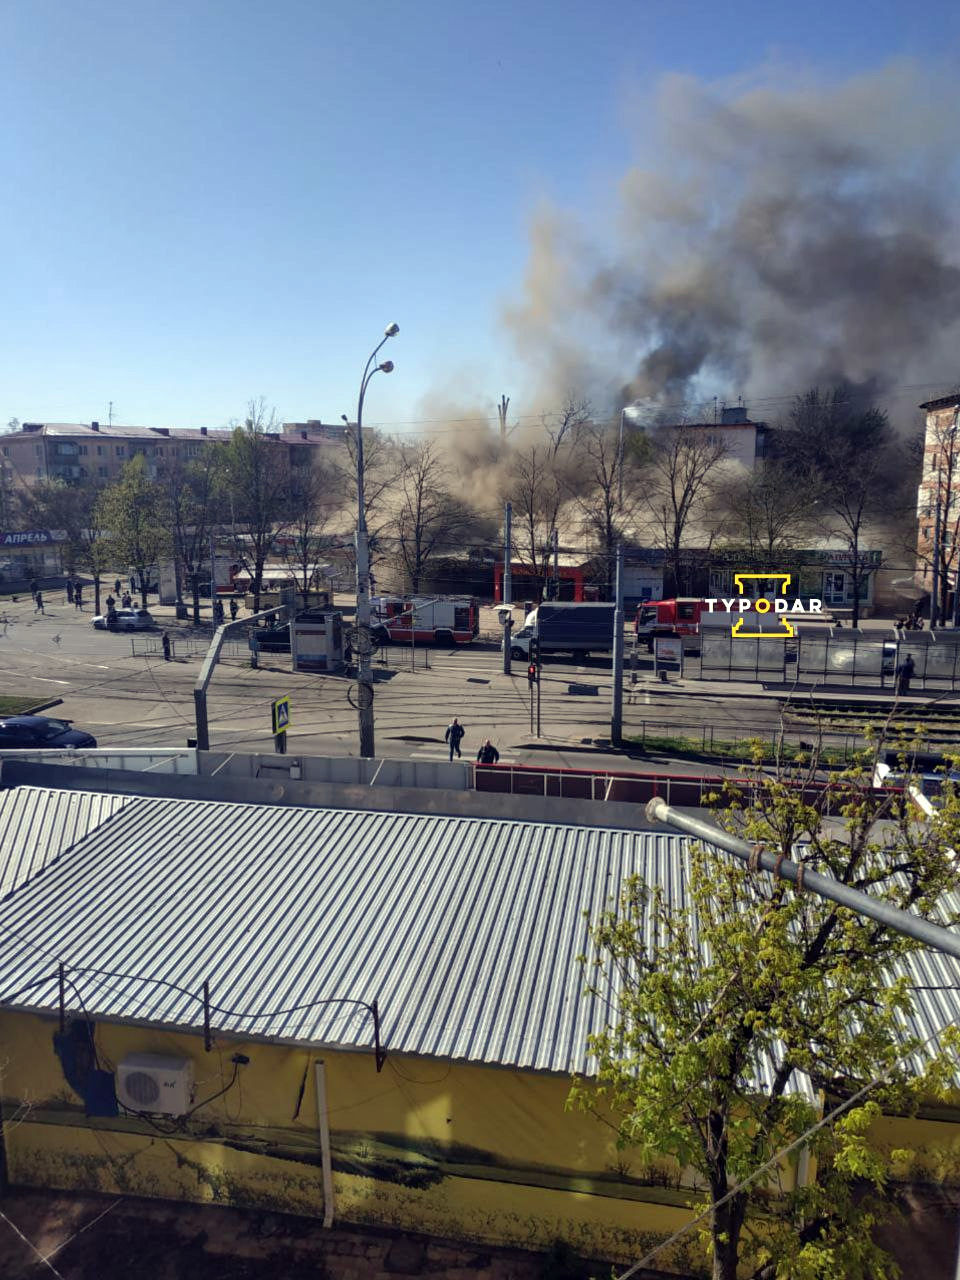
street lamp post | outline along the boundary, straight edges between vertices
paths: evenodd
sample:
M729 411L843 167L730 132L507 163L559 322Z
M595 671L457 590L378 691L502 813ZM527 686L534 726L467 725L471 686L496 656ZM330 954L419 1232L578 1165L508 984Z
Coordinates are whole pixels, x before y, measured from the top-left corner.
M360 750L361 757L372 758L375 754L375 743L373 702L372 647L370 633L370 579L368 534L365 510L362 417L364 398L369 381L376 372L391 373L394 367L392 360L375 364L377 355L387 340L399 333L399 326L393 322L386 328L384 337L368 358L360 385L356 422L358 514L356 537L356 617L358 672L358 715Z

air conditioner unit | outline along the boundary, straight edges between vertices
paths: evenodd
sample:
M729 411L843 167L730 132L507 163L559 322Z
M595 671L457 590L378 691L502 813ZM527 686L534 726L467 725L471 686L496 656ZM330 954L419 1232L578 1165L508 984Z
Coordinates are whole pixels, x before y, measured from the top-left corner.
M137 1053L129 1055L118 1064L116 1086L118 1101L128 1110L182 1117L189 1109L193 1096L193 1063L188 1059L148 1053Z

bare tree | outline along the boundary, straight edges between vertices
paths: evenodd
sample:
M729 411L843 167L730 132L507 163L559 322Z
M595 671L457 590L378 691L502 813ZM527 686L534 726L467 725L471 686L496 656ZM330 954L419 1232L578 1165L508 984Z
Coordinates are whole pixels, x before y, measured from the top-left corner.
M389 437L371 428L363 428L363 454L364 508L368 532L368 544L371 568L384 558L391 543L393 518L392 493L396 478L396 446ZM347 432L346 442L351 463L352 508L357 511L357 455L355 426Z
M264 568L276 536L289 521L289 456L280 436L275 410L266 411L264 400L249 402L247 417L243 424L236 427L223 453L223 478L230 503L237 557L251 573L251 588L254 598L254 611L259 611Z
M723 438L699 427L682 425L660 428L650 441L644 472L644 502L652 516L657 536L665 552L666 565L673 577L676 594L681 596L687 589L687 569L683 554L691 525L703 511L714 488L722 479L722 471L716 470L729 454Z
M182 584L188 584L192 598L193 622L200 623L200 585L211 555L210 544L211 534L216 524L221 495L222 473L225 459L223 445L207 444L196 459L167 458L158 478L163 492L175 563L178 605L181 601Z
M544 584L549 574L550 543L552 531L557 528L559 515L568 495L567 476L561 461L550 445L530 445L514 453L511 459L511 470L508 493L514 508L513 534L515 552L520 563L531 574L531 588L539 602L542 597Z
M840 387L827 392L815 388L796 398L790 417L790 425L784 435L788 459L800 473L811 477L818 491L817 510L830 531L842 541L848 558L853 597L852 626L857 627L868 573L874 568L863 545L865 529L874 518L884 513L885 495L894 454L887 415L874 406L863 406L848 388Z
M462 539L471 525L471 513L466 505L451 492L452 475L435 440L399 444L397 458L396 495L396 542L400 564L413 593L419 593L428 562L437 552Z
M327 459L318 459L312 456L313 450L303 449L293 457L299 460L297 465L291 468L287 528L282 557L295 570L298 589L306 606L309 602L309 593L317 587L323 560L329 548L329 526L334 516L345 507L346 478L341 468Z
M576 433L574 447L574 481L571 492L592 542L600 547L604 562L606 598L613 599L616 547L633 523L640 503L639 477L632 453L620 450L619 424L602 424L587 422L580 425Z
M785 554L798 546L811 526L811 504L816 497L812 486L792 470L774 460L745 475L736 475L715 490L715 513L725 532L725 539L730 549L740 551L748 562L745 567L775 571L781 567Z

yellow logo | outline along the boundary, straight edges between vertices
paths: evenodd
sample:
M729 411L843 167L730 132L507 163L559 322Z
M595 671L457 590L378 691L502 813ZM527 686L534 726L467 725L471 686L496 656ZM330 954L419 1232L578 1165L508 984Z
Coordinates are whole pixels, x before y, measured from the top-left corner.
M713 612L718 604L727 612L738 612L742 615L752 611L763 616L772 612L779 618L780 629L775 631L746 630L747 620L744 616L739 617L731 626L731 636L743 638L793 638L796 634L796 627L783 615L788 614L822 613L822 600L810 598L807 606L797 597L791 601L785 594L791 583L793 574L787 573L764 573L740 571L734 574L734 584L739 593L739 597L710 599L706 601L708 611ZM747 581L781 584L773 599L765 597L752 598L745 595Z

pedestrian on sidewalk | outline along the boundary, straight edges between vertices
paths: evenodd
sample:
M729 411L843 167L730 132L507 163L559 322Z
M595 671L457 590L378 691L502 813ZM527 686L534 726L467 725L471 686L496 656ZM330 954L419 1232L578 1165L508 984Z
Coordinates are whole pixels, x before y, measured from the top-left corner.
M465 730L455 716L445 732L445 740L449 745L449 758L451 762L455 752L458 758L462 758L461 755L460 745L465 735Z
M35 594L35 613L39 611L42 615L45 613L42 592L38 589Z
M237 617L239 609L238 603L236 597L231 597L229 604L231 619L235 621Z
M30 581L30 590L32 598L35 600L38 590L38 583L35 577Z
M897 666L896 670L897 682L897 695L900 696L909 693L911 680L915 672L915 663L912 655L908 654L905 660Z
M477 753L477 762L486 765L496 764L499 759L499 753L488 737Z
M117 578L114 584L114 595L119 596L121 592L121 579Z
M73 580L68 577L65 584L66 600L67 603L73 603L74 593L74 587Z
M82 584L78 578L74 585L74 599L75 609L82 611L83 606L82 601Z

